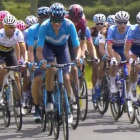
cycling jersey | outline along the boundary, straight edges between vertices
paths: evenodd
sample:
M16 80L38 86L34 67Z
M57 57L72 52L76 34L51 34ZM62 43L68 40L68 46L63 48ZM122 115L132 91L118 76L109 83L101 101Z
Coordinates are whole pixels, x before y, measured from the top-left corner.
M78 23L75 23L75 27L77 32L79 32L80 30L81 33L79 37L80 37L80 40L85 40L86 36L86 32L87 22L85 18L84 17L82 18L81 19ZM67 18L72 21L73 20L71 20L69 15L66 15L68 16L64 16Z
M86 27L86 37L87 41L93 40L92 39L89 27ZM79 41L81 38L81 29L78 33Z
M14 33L12 37L10 38L8 38L5 34L5 29L3 28L4 29L0 29L0 50L3 51L8 52L6 51L11 51L17 43L18 42L20 43L25 41L24 40L23 34L20 30L16 28Z
M132 25L129 30L127 34L126 42L128 43L132 43L131 51L135 54L139 56L140 56L140 28L138 24L134 25Z
M122 61L125 61L126 59L124 55L124 45L127 33L130 27L131 26L127 25L126 30L123 34L119 33L118 28L116 25L112 25L114 26L110 26L109 30L108 28L107 41L109 43L113 43L113 47L112 45L113 50L117 52L121 57Z
M56 36L53 28L51 24L50 19L49 19L45 21L44 21L40 27L38 41L37 46L42 47L44 46L45 40L49 43L54 45L56 46L60 46L67 43L67 42L69 35L71 39L73 44L73 47L75 47L79 46L79 40L77 35L76 30L73 23L69 20L65 18L59 30L58 36Z
M29 29L28 27L27 40L27 45L30 46L34 47L34 50L36 50L37 44L38 35L39 31L39 27L40 27L39 23L32 25Z
M27 29L23 31L24 39L26 46L27 44L27 39L28 27Z
M93 39L93 44L98 34L98 32L96 28L97 27L93 27L91 28L90 29L91 35Z

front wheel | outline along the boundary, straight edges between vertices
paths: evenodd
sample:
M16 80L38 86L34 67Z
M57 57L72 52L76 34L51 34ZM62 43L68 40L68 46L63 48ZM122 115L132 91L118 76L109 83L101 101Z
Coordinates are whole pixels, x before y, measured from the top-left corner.
M8 98L7 96L9 95L8 88L7 89L4 87L2 95L2 101L3 99L2 108L2 114L4 121L5 127L9 127L10 123L10 112Z
M79 98L80 111L80 115L83 122L86 118L88 109L88 97L87 84L85 78L81 76L80 78L79 76L79 85L80 89Z
M66 101L65 96L65 94L68 94L64 92L66 91L65 90L63 85L60 85L60 92L61 98L60 99L61 109L61 113L62 119L63 129L64 139L67 140L69 139L69 135L68 122L68 110Z
M14 114L16 125L18 130L21 130L22 126L22 114L21 109L22 105L21 104L21 100L17 85L15 81L12 81L13 93L13 98L14 104L13 108Z

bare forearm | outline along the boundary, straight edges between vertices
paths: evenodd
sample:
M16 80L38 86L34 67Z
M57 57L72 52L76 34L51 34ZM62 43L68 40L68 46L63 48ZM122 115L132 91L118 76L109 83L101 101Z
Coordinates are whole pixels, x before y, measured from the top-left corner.
M108 45L107 48L110 59L111 58L115 57L114 56L114 55L113 51L112 46Z
M40 61L44 59L42 52L43 49L39 47L38 46L36 52L36 56L38 60L39 61Z
M20 44L21 52L23 57L26 62L28 59L26 51L26 47L22 44Z
M127 60L131 59L130 58L129 51L126 51L125 49L124 54Z
M87 46L89 53L91 57L97 57L97 55L95 47L92 42L92 39L91 41L87 41Z
M85 49L86 48L85 44L86 46L85 41L81 41L80 43L81 51L81 55L84 56L85 54Z
M15 49L16 57L17 55L17 60L20 60L20 49L19 44L16 44Z
M75 50L76 57L79 58L81 57L81 48L80 47L76 47Z

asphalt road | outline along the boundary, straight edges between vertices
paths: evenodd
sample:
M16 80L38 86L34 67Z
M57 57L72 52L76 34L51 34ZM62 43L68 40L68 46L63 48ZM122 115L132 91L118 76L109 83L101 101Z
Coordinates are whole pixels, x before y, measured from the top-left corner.
M90 100L89 103L89 108L87 118L84 122L80 121L78 128L76 130L72 130L71 126L70 128L69 126L69 140L134 140L139 140L140 138L140 130L139 126L136 121L134 124L130 124L126 113L118 121L114 121L109 108L108 112L103 116L98 113L98 112L93 110L93 106ZM50 140L54 139L53 135L51 136L47 136L47 132L41 132L41 124L35 124L33 118L33 111L32 114L25 117L23 117L23 126L21 131L17 131L14 120L13 118L10 127L5 129L4 126L3 120L4 119L0 118L0 140L46 140ZM59 140L63 140L63 133L61 128L61 130ZM91 96L88 97L91 98Z

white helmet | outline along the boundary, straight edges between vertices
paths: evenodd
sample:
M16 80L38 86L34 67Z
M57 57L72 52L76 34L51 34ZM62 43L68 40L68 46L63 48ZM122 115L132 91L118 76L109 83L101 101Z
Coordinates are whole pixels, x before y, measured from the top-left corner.
M107 23L110 25L115 25L116 24L115 19L115 15L109 15L107 18Z
M106 18L104 14L102 14L98 13L100 14L95 14L93 17L93 21L96 23L101 23L99 22L103 23L102 22L104 23L106 20Z
M127 13L129 12L122 11L120 11L115 14L115 19L116 21L123 20L128 21L130 17L131 16Z
M38 18L32 15L30 15L26 17L25 22L26 23L28 27L38 22Z
M136 17L138 23L140 23L140 12L139 12Z
M11 25L16 26L17 20L15 17L16 16L10 15L9 15L5 16L5 18L3 20L3 25Z

